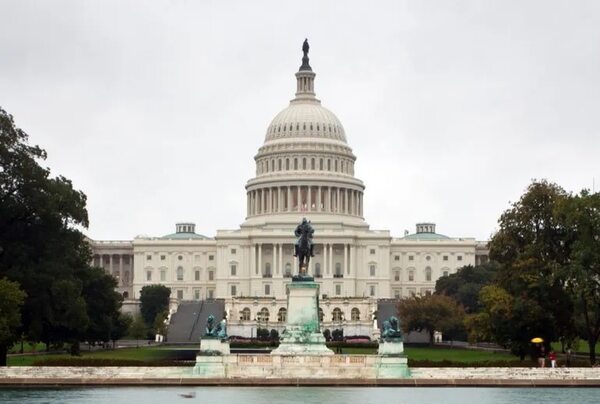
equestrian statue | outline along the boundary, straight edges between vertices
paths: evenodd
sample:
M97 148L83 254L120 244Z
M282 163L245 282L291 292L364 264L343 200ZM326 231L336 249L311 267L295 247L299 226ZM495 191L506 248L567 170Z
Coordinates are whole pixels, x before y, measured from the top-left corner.
M309 277L307 274L307 270L310 260L310 258L314 256L314 244L312 240L314 232L314 230L310 222L304 217L301 223L296 228L294 233L297 238L295 245L294 256L298 258L298 278L300 279Z

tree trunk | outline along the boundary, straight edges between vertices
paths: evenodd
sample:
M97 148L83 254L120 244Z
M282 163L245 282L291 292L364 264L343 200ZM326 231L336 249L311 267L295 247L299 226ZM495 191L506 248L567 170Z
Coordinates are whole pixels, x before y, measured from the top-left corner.
M592 366L595 365L596 361L596 356L595 349L596 343L597 341L592 338L589 338L588 340L589 352L590 363Z
M429 345L432 346L434 345L434 330L430 330L429 333Z
M0 344L0 366L7 366L7 360L8 346L5 344Z

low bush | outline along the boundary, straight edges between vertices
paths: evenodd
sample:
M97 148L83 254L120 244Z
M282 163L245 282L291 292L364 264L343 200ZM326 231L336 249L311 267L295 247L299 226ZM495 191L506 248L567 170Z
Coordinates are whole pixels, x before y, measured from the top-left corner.
M76 367L117 367L121 366L144 367L166 367L177 366L177 367L192 366L196 365L194 361L185 362L181 361L164 360L156 361L148 361L124 359L112 359L90 358L80 358L75 357L71 358L48 358L39 360L34 362L32 366Z
M408 367L422 367L426 368L431 367L448 367L452 368L473 367L499 367L522 368L526 368L537 367L538 365L536 361L503 360L487 361L481 361L465 362L445 360L438 361L426 360L416 360L408 358ZM571 367L590 367L589 362L581 361L572 361Z

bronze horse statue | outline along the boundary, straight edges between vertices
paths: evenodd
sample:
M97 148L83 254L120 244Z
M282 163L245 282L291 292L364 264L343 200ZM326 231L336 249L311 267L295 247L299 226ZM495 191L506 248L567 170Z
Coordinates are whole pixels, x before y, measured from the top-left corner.
M298 238L295 245L295 255L298 259L298 273L301 277L306 275L306 271L310 262L310 258L314 256L314 245L312 241L314 230L311 224L304 218L301 224L298 225L294 233Z

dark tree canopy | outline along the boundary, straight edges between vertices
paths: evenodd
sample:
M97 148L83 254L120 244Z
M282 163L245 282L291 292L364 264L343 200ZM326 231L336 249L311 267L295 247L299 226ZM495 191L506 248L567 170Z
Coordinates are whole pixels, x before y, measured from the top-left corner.
M26 296L20 288L18 283L2 278L0 281L0 366L6 366L6 357L8 348L14 344L18 337L18 329L21 324L21 316L20 309Z
M140 309L142 317L147 326L151 327L154 323L157 315L163 312L167 312L169 307L169 300L171 292L170 288L159 284L155 284L142 287L140 294Z
M61 176L51 177L49 169L40 165L47 155L40 147L28 145L28 134L15 126L12 116L0 108L0 276L18 282L27 295L21 313L21 331L30 341L41 341L47 344L69 342L78 345L79 340L86 337L87 328L91 323L96 329L99 315L93 314L97 309L89 306L86 300L91 289L86 286L87 271L91 270L89 263L91 254L87 240L77 227L87 227L86 195L73 188L71 181ZM109 304L105 315L114 317L115 305Z
M490 262L476 267L469 265L461 267L456 273L441 277L437 280L435 290L437 294L442 294L451 297L464 307L467 313L476 312L480 310L479 295L481 288L493 282L495 278L498 268L498 263Z

